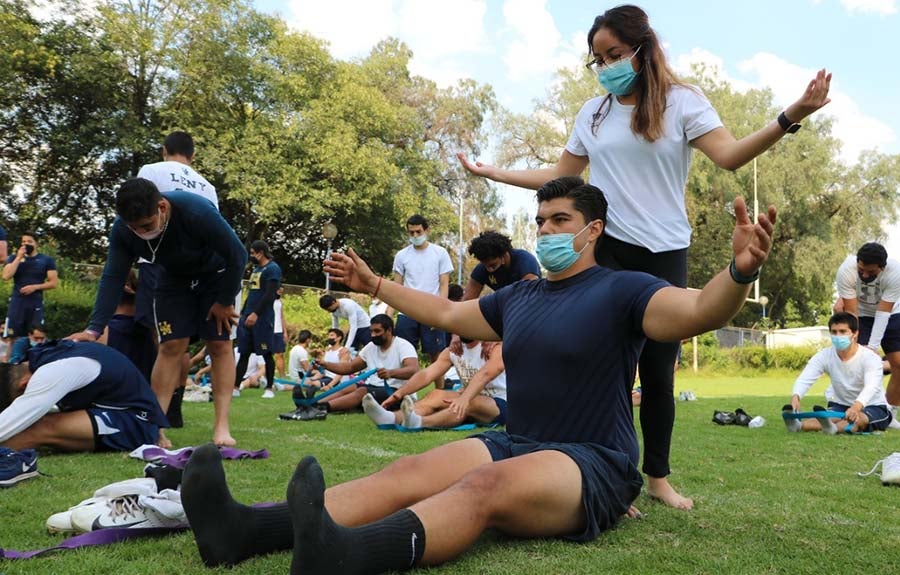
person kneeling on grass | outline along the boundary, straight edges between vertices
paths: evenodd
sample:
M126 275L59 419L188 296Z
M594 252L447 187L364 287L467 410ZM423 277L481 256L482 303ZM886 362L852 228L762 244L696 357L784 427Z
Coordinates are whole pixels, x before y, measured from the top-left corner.
M784 419L789 431L823 431L829 434L834 434L849 427L854 432L885 430L892 420L882 383L883 375L881 358L870 349L858 344L859 324L857 317L847 312L836 312L828 321L833 346L822 350L815 354L795 381L790 405L784 405L785 410L800 411L800 401L820 376L827 373L831 380L832 397L828 401L828 410L845 413L843 418L812 418L801 421L796 419Z
M168 427L168 422L148 382L130 360L117 350L94 342L53 341L33 347L28 351L26 363L0 365L0 385L9 386L15 401L0 413L0 446L16 449L47 447L65 451L130 451L144 444L154 444L160 427ZM54 406L59 407L59 413L49 413Z
M506 382L501 345L496 345L489 351L487 361L482 355L482 345L480 341L460 337L463 347L462 355L456 355L446 348L440 353L436 361L423 370L418 372L402 387L396 391L380 405L371 394L367 394L362 401L363 409L372 421L378 425L402 423L406 428L451 428L467 422L504 424L506 412ZM412 395L427 386L430 381L442 380L452 366L456 369L463 387L460 392L438 389L431 391L420 401L414 402ZM401 402L401 412L391 411L385 408L394 406Z
M454 302L377 277L355 253L333 253L324 264L333 281L379 297L417 322L474 339L504 342L504 362L509 381L507 432L490 431L400 459L372 475L326 488L322 469L312 456L301 460L287 488L287 502L254 508L237 503L229 493L219 452L210 444L197 449L184 470L181 497L201 555L206 565L233 564L258 554L293 548L291 573L304 575L376 573L444 563L464 553L488 527L518 537L556 537L587 542L613 526L630 507L642 487L630 394L640 353L647 338L674 342L722 326L740 310L758 271L768 257L776 214L773 206L753 224L742 197L734 201L733 260L699 292L676 288L646 273L610 270L596 265L595 248L605 229L608 208L602 191L574 176L548 181L537 193L538 256L548 278L512 284L476 301Z

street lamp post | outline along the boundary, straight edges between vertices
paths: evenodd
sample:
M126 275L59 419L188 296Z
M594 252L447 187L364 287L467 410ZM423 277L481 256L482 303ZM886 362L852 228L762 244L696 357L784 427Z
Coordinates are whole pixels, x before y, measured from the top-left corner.
M759 296L758 300L762 307L762 319L765 320L766 318L766 307L769 302L769 300L767 296L763 295Z
M323 237L327 239L328 245L326 257L330 257L332 248L332 243L338 232L338 228L333 223L329 222L324 225L322 231ZM326 273L326 283L325 287L326 293L330 291L330 274Z

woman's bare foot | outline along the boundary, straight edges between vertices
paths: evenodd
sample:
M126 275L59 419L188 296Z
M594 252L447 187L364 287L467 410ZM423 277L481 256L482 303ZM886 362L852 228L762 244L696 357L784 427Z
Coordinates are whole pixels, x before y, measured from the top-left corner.
M693 500L679 494L671 485L666 477L658 478L648 476L648 481L647 492L650 497L660 501L666 505L677 509L688 510L693 509Z

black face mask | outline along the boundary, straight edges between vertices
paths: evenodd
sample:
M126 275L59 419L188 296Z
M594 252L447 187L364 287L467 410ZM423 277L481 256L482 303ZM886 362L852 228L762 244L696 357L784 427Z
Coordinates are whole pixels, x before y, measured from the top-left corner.
M865 276L861 274L858 274L859 279L864 283L867 284L871 283L877 279L877 276L873 275L874 276Z
M34 253L34 245L30 244L26 244L25 247L25 251L26 255L30 255Z
M253 256L250 256L249 259L250 263L251 263L256 266L259 265L259 261L257 257Z
M381 346L385 344L386 340L384 335L380 335L378 336L372 336L371 338L371 342L377 346Z
M327 339L326 342L331 346L335 345L337 342L337 340L335 339Z
M470 339L460 336L460 339L463 344L468 344L474 341L474 339Z

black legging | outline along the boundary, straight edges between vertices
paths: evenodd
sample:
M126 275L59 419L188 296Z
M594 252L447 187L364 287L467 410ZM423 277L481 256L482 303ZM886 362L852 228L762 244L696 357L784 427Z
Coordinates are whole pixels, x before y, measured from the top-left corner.
M662 343L648 339L639 358L639 373L641 384L640 418L644 443L644 454L642 470L651 477L665 477L670 474L669 460L672 432L675 418L674 391L674 368L680 342ZM687 249L654 253L645 248L624 242L605 235L596 250L598 264L609 268L645 272L667 281L675 287L687 287Z

